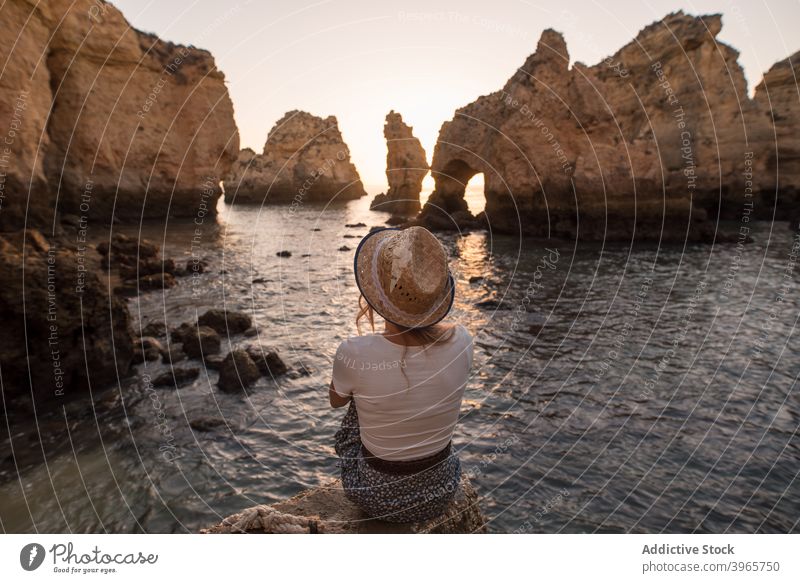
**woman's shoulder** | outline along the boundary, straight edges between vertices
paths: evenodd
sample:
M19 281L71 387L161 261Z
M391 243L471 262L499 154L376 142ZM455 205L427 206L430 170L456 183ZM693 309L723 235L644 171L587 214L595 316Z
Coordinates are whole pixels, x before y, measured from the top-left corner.
M343 340L340 344L339 351L346 352L361 352L366 349L374 347L384 340L377 334L368 334L366 335L361 335L351 336Z

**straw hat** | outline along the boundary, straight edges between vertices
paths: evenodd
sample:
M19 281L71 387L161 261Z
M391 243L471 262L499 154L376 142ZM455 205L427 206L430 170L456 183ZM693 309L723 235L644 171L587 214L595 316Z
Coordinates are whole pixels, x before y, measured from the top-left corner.
M438 322L445 317L452 307L455 291L454 281L448 269L447 254L439 240L427 229L416 225L405 229L389 228L373 231L362 239L355 253L354 266L356 283L368 304L387 321L403 327L414 328L429 326Z

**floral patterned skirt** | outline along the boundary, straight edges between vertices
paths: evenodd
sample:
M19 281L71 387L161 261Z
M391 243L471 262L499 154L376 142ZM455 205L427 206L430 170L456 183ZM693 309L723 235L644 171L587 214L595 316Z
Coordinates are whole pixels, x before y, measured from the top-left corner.
M371 517L391 522L416 522L428 520L443 514L458 490L461 478L460 461L455 453L451 453L448 458L432 467L414 474L398 475L380 472L368 464L362 453L359 424L355 403L352 399L349 408L335 437L335 450L340 458L341 477L345 495Z

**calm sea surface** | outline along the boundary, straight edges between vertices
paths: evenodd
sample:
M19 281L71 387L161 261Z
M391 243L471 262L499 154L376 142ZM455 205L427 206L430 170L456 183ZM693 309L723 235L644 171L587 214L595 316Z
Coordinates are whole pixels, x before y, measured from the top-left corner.
M800 404L797 323L800 305L791 233L785 223L757 223L753 242L738 250L735 244L672 246L536 242L485 233L443 235L459 283L453 318L467 326L475 337L475 365L454 439L464 467L479 491L492 530L535 532L706 532L797 531L800 514ZM35 431L13 436L20 474L8 457L11 443L3 440L0 470L0 516L3 530L17 532L193 532L249 505L276 502L338 475L332 439L344 411L328 408L327 393L333 354L340 340L354 334L357 294L352 275L353 250L372 225L383 225L384 215L370 212L365 198L339 207L221 207L220 226L180 223L142 228L142 235L161 244L167 257L188 258L191 248L210 261L210 272L166 292L151 292L129 301L136 322L166 321L171 328L212 307L246 310L258 325L258 339L231 338L233 345L254 342L276 347L289 364L310 374L260 380L245 396L219 392L216 371L203 369L198 380L178 390L158 389L156 401L145 391L144 374L154 377L169 369L160 361L137 366L137 373L94 397L94 414L79 414L76 404L40 419L41 443ZM70 443L54 443L46 429L67 415ZM191 431L189 422L200 417L220 418L225 423L207 432ZM25 450L47 451L47 463L25 463ZM162 453L169 438L178 458L169 462ZM275 256L281 250L292 251L290 259ZM167 414L160 424L158 407ZM362 221L367 227L344 227Z

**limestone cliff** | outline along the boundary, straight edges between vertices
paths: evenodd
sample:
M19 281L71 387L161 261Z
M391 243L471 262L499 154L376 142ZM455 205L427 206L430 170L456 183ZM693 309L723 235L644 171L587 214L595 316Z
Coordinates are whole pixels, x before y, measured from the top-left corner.
M437 186L420 218L432 227L452 228L469 216L463 197L465 184L475 173L484 172L486 199L485 220L494 230L546 236L628 240L633 236L660 240L712 239L717 212L730 217L741 215L743 204L754 200L757 214L771 215L774 181L774 129L783 123L780 146L789 156L780 160L781 204L793 205L798 181L796 133L790 130L798 115L798 98L790 92L791 59L764 79L780 96L775 127L760 99L750 100L736 50L716 40L722 24L720 15L696 17L677 12L643 29L635 40L593 67L571 62L563 36L551 29L543 32L537 48L500 91L482 97L458 111L441 129L431 167ZM755 182L751 196L745 198L746 169L751 165Z
M371 209L386 211L398 215L408 215L416 213L420 210L420 194L423 181L429 170L425 151L420 142L413 134L412 128L404 123L401 115L392 111L386 117L384 134L387 144L387 165L386 172L389 188L387 193L377 195L371 205Z
M27 211L30 219L52 224L54 212L84 215L95 222L110 223L113 213L115 219L164 218L169 215L195 217L200 209L213 211L220 192L219 181L238 152L238 134L223 74L217 70L209 52L169 43L131 28L118 9L100 0L51 0L47 2L9 0L0 6L0 29L3 37L18 41L0 43L0 60L6 64L0 77L0 134L13 138L4 157L5 175L0 226L17 228Z
M226 202L259 204L281 202L322 202L348 200L366 195L355 166L351 163L349 150L342 137L336 117L330 116L324 119L302 111L293 110L285 114L270 131L262 154L257 154L249 149L242 150L224 183Z

